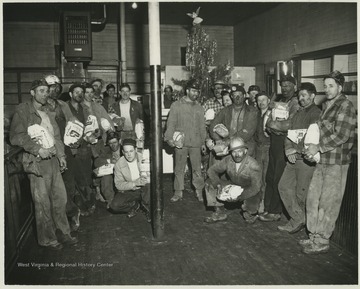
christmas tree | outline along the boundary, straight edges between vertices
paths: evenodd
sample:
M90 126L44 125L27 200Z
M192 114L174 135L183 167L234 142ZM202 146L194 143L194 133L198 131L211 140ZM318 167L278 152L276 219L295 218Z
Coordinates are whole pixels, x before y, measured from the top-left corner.
M202 85L199 100L201 103L207 100L207 98L211 96L210 89L216 80L221 80L228 84L231 77L230 75L232 68L229 62L224 65L220 65L215 68L211 68L214 64L217 53L217 44L216 40L210 40L209 36L201 25L202 19L198 16L200 8L195 12L187 14L194 19L193 24L187 36L186 61L186 68L190 73L190 78L199 80ZM172 79L174 84L185 87L187 80L180 80ZM181 92L177 94L181 96Z

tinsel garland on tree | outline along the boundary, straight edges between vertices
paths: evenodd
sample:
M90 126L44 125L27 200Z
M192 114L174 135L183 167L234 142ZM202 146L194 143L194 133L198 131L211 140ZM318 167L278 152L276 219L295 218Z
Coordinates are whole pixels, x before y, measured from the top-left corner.
M202 103L212 96L210 90L216 80L221 80L226 83L229 83L231 76L230 74L233 67L232 68L229 61L227 64L217 66L216 68L212 69L217 53L217 44L216 40L210 40L208 35L205 30L200 24L195 24L191 29L187 36L186 61L186 70L190 72L190 79L197 79L201 84L201 92L198 101ZM185 88L187 80L179 80L171 78L174 84ZM174 90L176 98L180 98L184 93L183 91L178 92Z

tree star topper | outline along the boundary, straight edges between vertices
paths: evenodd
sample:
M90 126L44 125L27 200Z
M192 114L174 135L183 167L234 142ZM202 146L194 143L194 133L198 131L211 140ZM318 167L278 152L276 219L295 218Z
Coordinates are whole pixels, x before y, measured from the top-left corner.
M199 14L200 8L202 7L200 7L195 11L197 12L187 13L187 15L195 20L193 20L193 25L201 24L200 23L204 20L198 16Z

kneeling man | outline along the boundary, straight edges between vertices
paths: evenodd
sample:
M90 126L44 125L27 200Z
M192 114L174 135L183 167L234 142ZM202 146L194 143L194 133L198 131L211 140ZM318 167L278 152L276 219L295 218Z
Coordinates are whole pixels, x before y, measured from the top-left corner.
M216 197L218 192L225 186L230 184L240 186L244 189L237 201L244 201L242 208L244 219L249 223L255 222L257 218L257 213L261 197L260 193L261 181L261 171L260 167L255 159L247 155L248 149L243 139L239 137L235 137L230 140L229 150L231 154L209 168L207 173L209 177L206 182L205 189L207 201L207 205L215 207L215 212L209 217L205 218L204 222L211 223L227 220L227 215L224 209L224 204L217 201ZM227 175L229 180L222 180L218 177L225 173Z
M137 153L136 148L136 141L132 139L124 139L122 146L123 146L122 151L123 155L116 163L114 169L114 180L115 186L118 191L109 206L111 211L117 213L127 213L129 218L131 218L135 216L140 208L144 211L148 222L151 222L149 209L150 197L150 185L147 181L146 177L141 176L140 170L140 166L142 158L141 154Z

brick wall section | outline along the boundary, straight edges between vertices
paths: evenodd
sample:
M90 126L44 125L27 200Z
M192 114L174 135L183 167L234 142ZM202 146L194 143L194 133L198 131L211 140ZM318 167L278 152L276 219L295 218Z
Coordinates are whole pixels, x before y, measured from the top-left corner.
M234 50L236 53L234 57L236 66L263 64L291 58L292 55L329 48L341 45L357 42L357 3L284 3L267 12L261 14L235 26L234 29ZM293 44L297 44L295 50Z

